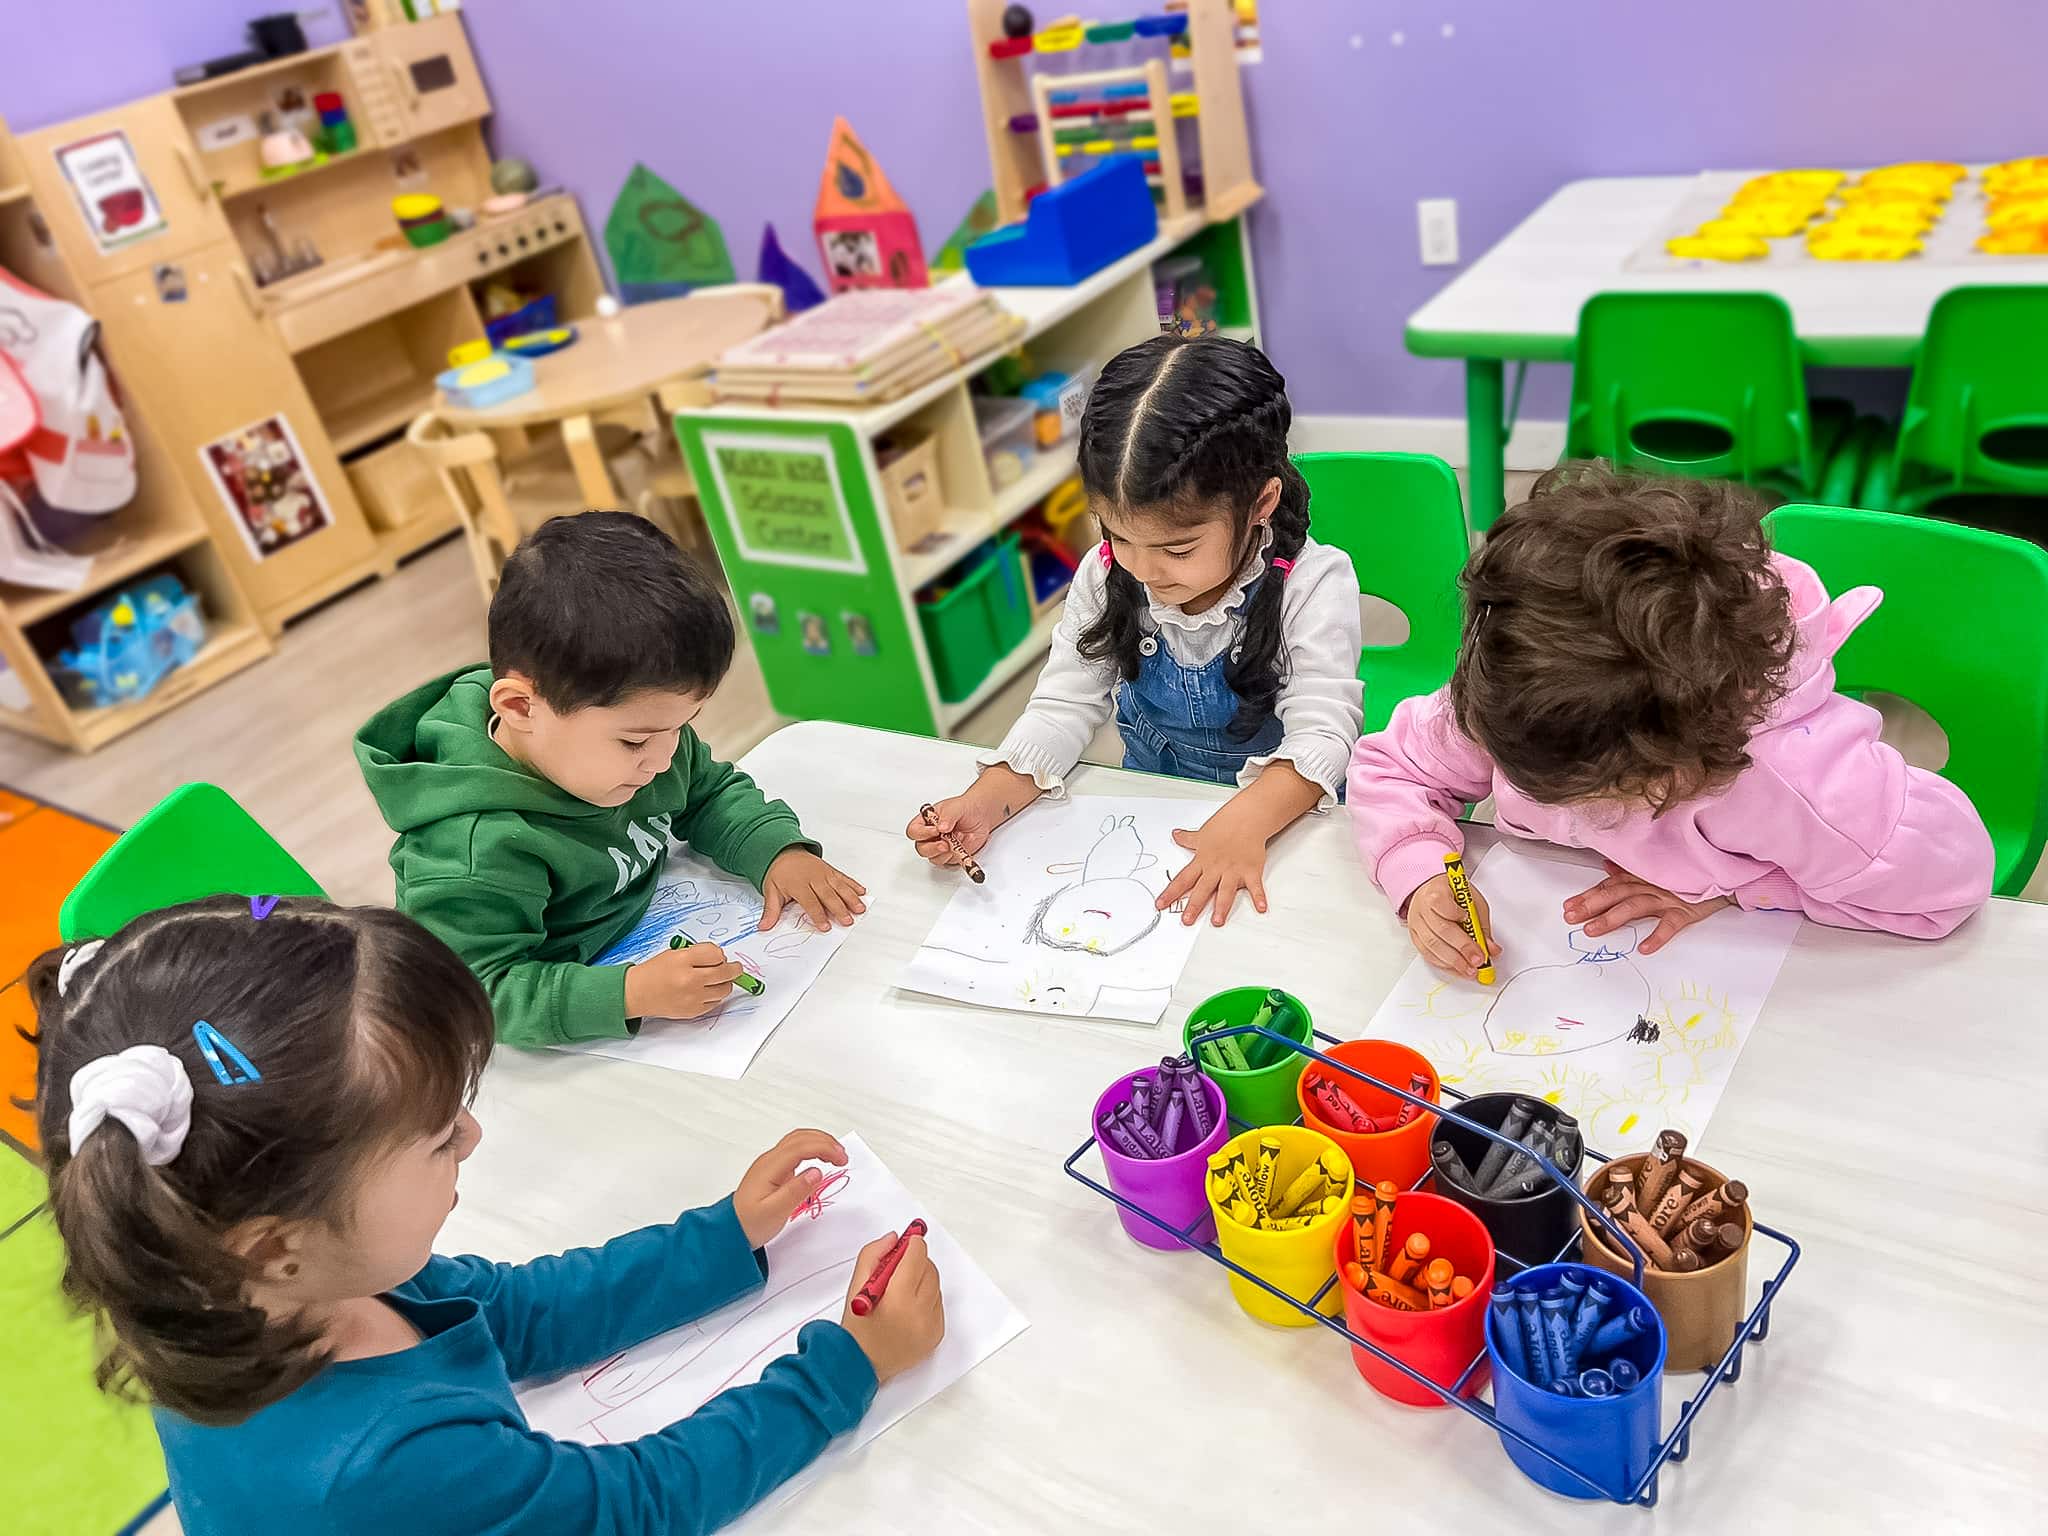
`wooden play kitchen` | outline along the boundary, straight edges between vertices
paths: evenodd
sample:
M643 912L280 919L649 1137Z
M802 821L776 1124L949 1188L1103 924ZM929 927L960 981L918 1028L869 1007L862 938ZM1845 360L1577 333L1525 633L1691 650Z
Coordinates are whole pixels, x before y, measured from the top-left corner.
M212 569L245 594L261 632L274 636L286 621L456 530L455 512L425 458L403 439L407 423L431 404L450 349L485 336L487 305L551 295L562 320L591 314L603 285L574 200L563 194L537 196L498 218L480 213L493 191L482 125L491 105L458 15L444 15L281 58L24 136L18 148L35 220L9 219L3 261L30 283L69 295L98 318L123 385L148 411L169 472L202 515ZM256 461L295 487L290 517L248 498L248 467Z

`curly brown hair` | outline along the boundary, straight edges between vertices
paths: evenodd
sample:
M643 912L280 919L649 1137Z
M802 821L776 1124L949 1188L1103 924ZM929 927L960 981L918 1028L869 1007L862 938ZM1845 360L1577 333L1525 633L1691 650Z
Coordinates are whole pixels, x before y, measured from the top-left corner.
M200 1423L233 1424L298 1388L326 1363L318 1332L294 1317L271 1317L248 1297L251 1270L227 1246L229 1231L248 1219L321 1220L346 1230L358 1176L371 1161L408 1138L438 1133L472 1097L493 1044L492 1011L480 985L447 946L398 912L289 898L257 922L248 897L216 897L136 917L61 986L62 948L33 962L26 979L37 1013L37 1111L52 1212L65 1249L64 1291L98 1325L100 1387L121 1396L142 1397ZM73 1146L69 1129L72 1078L86 1063L146 1043L178 1057L193 1085L189 1133L172 1162L152 1167L128 1127L112 1119ZM192 1034L195 1021L208 1021L253 1061L261 1080L222 1085L206 1064Z
M1541 477L1528 500L1502 516L1462 576L1466 617L1450 694L1459 728L1488 752L1507 781L1536 801L1553 805L1596 798L1645 799L1655 812L1726 786L1750 763L1747 747L1753 729L1783 694L1796 637L1787 592L1771 562L1759 498L1735 483L1618 476L1601 463L1564 464Z

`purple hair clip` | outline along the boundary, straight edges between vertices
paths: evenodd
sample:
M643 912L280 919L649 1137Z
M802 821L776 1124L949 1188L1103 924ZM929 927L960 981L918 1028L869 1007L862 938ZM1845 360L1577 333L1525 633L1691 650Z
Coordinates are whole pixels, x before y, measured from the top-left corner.
M252 918L259 922L267 918L277 906L281 898L274 895L267 896L251 896L250 901Z

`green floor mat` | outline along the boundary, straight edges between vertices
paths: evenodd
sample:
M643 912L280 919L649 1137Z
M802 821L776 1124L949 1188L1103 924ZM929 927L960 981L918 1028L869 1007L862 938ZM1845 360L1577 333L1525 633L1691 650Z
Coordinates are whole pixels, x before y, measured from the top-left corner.
M0 1352L0 1444L8 1448L0 1464L0 1527L15 1536L114 1536L147 1510L164 1490L166 1472L148 1412L105 1396L92 1384L93 1341L90 1323L72 1313L58 1288L62 1265L59 1237L43 1203L47 1191L40 1171L11 1149L0 1147Z

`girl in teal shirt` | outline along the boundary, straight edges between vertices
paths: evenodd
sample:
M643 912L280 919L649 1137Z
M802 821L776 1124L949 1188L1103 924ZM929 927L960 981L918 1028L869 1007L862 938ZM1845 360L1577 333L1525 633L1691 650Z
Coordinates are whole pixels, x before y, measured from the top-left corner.
M72 1298L103 1323L102 1386L150 1400L186 1536L255 1532L707 1533L741 1514L859 1420L882 1382L930 1353L944 1331L937 1273L916 1237L870 1315L810 1323L756 1384L725 1391L684 1420L634 1442L592 1446L555 1440L528 1428L511 1383L583 1366L712 1311L764 1284L764 1244L819 1185L805 1161L845 1162L824 1132L795 1131L751 1166L731 1198L602 1245L516 1266L430 1253L481 1131L467 1108L492 1045L492 1012L478 982L446 946L394 911L222 897L142 916L107 941L43 956L29 973L38 1014L40 1128ZM853 1271L864 1280L895 1235L864 1249Z

